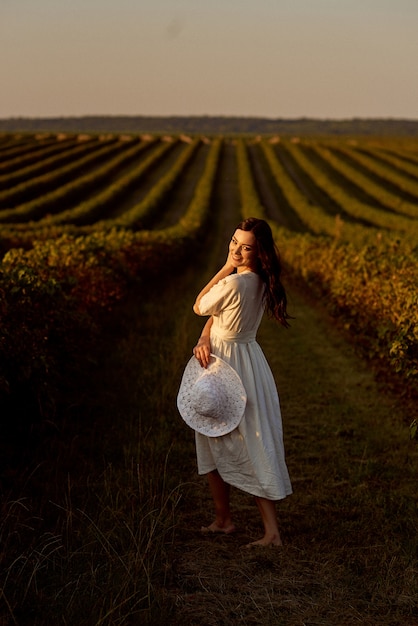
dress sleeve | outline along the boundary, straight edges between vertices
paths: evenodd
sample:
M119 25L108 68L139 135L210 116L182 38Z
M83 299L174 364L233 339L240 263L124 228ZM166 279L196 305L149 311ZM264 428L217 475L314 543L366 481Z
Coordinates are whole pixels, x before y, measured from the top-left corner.
M200 315L217 315L227 308L230 308L239 302L239 294L237 288L236 274L233 274L221 280L215 285L200 300L199 305Z

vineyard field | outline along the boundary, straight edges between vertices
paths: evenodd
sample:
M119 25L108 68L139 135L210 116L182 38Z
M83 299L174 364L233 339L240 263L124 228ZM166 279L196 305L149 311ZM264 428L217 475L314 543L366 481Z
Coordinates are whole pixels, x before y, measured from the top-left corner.
M284 139L274 138L224 139L223 146L230 143L236 151L240 141L244 142L251 164L251 175L266 216L291 232L319 233L352 241L353 229L359 233L359 240L374 243L377 237L386 241L400 240L413 243L418 242L418 144L417 140L406 141L366 139ZM91 229L111 230L122 216L154 190L163 177L174 167L177 159L183 154L184 164L179 165L178 179L168 194L152 228L159 229L158 219L164 220L181 187L193 188L202 172L202 165L210 140L206 138L141 136L68 136L60 134L54 137L29 136L23 144L21 136L10 137L0 149L0 218L3 246L7 247L7 234L16 232L15 225L23 223L25 233L22 237L26 243L48 237L48 227L55 224L78 226L80 203L99 204L103 194L114 188L109 209L99 210L91 220ZM143 223L134 221L128 226L136 231L141 229ZM313 214L319 215L318 226L314 225ZM184 156L189 148L190 158ZM224 175L220 166L218 176Z
M0 230L3 351L0 391L6 396L25 379L35 378L46 396L44 376L57 360L50 338L76 324L77 315L94 315L95 309L106 309L123 296L130 282L161 274L167 266L180 263L190 249L204 241L206 231L216 219L227 221L232 211L269 220L288 272L325 302L370 359L381 363L408 385L415 386L418 376L418 140L413 138L281 137L277 136L239 137L171 135L62 134L4 135L0 138ZM220 185L228 189L227 201L219 192Z
M120 623L169 624L262 623L341 623L415 624L417 587L416 419L418 372L418 138L319 136L59 133L0 135L0 486L2 494L0 624L72 624L105 626ZM257 512L244 492L231 493L237 532L214 536L199 532L211 506L206 483L192 474L195 463L194 434L179 417L175 400L184 366L205 321L192 313L192 301L225 260L229 239L240 220L251 215L268 220L282 257L291 329L264 319L258 337L277 382L283 414L286 455L295 495L277 504L284 546L242 550L259 533Z

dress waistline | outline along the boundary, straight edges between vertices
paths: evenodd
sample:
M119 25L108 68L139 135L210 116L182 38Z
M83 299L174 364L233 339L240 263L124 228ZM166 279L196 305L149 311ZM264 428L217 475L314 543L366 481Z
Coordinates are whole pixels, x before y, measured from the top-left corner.
M210 333L214 335L224 341L230 342L241 343L246 344L251 343L256 341L256 335L253 331L245 332L236 332L226 331L219 329L214 329L213 326Z

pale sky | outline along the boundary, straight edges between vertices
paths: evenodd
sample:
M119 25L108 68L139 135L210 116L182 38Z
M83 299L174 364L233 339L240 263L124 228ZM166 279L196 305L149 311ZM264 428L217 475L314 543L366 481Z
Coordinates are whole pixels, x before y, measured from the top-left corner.
M46 117L92 115L212 115L281 118L311 117L316 118L388 117L418 119L418 0L0 0L0 118L21 116Z

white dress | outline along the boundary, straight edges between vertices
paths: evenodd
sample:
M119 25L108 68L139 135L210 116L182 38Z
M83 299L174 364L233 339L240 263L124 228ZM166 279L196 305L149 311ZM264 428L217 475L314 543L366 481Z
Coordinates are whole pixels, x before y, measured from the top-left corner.
M199 308L201 315L213 315L213 323L210 336L212 352L230 364L240 376L247 394L247 403L244 415L238 427L229 434L215 438L196 433L196 446L198 473L205 474L216 469L225 482L250 494L272 500L282 499L293 492L285 460L281 414L278 393L272 373L262 350L255 337L264 312L263 297L265 286L260 277L254 272L244 272L239 274L232 274L218 282L200 301Z

